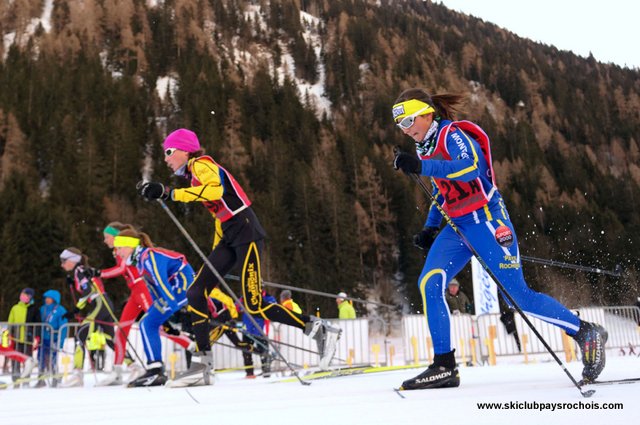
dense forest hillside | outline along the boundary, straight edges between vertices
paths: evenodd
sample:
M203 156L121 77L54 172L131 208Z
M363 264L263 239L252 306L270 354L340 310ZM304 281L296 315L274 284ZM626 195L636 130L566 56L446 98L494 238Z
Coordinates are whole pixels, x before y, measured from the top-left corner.
M243 183L269 236L264 257L265 279L333 293L343 290L360 297L405 306L405 312L422 310L414 284L422 265L421 253L412 246L411 237L423 224L427 201L411 181L391 168L393 146L412 147L392 123L390 107L401 90L418 85L433 93L454 92L468 95L462 117L477 121L491 136L498 182L519 234L522 254L609 269L621 264L625 273L619 278L525 264L525 274L533 288L549 292L571 307L592 304L629 304L637 295L640 239L640 73L520 38L508 31L428 1L298 0L13 0L0 2L0 217L0 320L6 317L21 288L59 288L71 302L57 255L67 246L78 246L97 267L112 265L111 254L102 243L101 230L108 221L117 220L138 224L160 245L185 252L196 267L202 263L159 206L139 199L134 186L142 177L182 185L165 166L160 142L169 131L182 126L195 130L205 148ZM212 219L201 205L175 204L169 205L202 247L207 248L212 242ZM297 294L296 299L308 313L319 309L326 316L336 315L334 300ZM122 302L126 285L111 283L106 286ZM462 276L464 290L471 296L469 276Z

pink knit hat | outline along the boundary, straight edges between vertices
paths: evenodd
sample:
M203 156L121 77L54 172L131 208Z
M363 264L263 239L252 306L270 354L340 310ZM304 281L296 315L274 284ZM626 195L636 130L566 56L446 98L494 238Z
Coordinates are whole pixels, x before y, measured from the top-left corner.
M200 144L198 139L195 133L187 129L181 128L170 133L164 141L163 144L163 149L174 148L187 152L194 152L200 150Z

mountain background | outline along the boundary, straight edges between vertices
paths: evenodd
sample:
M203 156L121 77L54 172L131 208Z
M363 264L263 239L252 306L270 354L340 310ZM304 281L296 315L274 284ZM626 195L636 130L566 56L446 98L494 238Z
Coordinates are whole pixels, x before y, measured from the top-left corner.
M522 255L609 269L621 264L624 272L620 278L524 263L525 276L532 288L549 293L570 307L597 304L630 305L638 295L640 171L640 71L603 63L531 41L479 19L457 13L430 1L297 0L13 0L0 2L0 246L0 319L5 319L23 287L60 289L68 306L72 300L57 256L67 246L81 247L96 268L113 265L111 254L102 242L101 228L112 220L130 222L144 229L158 245L184 252L197 268L202 262L161 208L138 197L134 186L142 177L181 186L164 163L161 141L173 128L186 127L196 131L204 148L242 182L268 235L262 269L265 280L334 293L344 290L351 295L403 306L405 313L423 310L415 284L423 262L423 254L412 246L412 237L423 225L428 203L418 187L391 167L393 145L412 150L412 142L394 127L390 110L396 96L407 87L424 87L431 93L454 92L468 95L461 117L478 122L491 137L498 183L518 233ZM213 221L201 204L169 204L171 208L205 252L212 242ZM293 294L306 312L337 316L334 299ZM124 284L107 283L107 288L119 305L128 294ZM460 275L463 291L473 296L469 272ZM372 315L388 315L387 311L370 309Z

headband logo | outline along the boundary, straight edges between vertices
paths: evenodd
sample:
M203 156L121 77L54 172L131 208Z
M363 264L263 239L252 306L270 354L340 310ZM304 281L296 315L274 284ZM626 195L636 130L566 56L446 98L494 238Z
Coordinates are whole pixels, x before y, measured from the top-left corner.
M404 114L405 113L404 104L400 104L400 105L395 106L392 111L393 116L394 120L399 116Z

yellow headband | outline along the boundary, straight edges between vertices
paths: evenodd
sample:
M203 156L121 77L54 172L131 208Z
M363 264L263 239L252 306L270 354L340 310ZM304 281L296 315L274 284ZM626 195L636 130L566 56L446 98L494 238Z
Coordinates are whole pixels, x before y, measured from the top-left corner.
M404 118L408 116L424 115L430 113L435 112L435 109L430 105L422 101L415 99L411 99L406 101L395 104L392 109L393 118L396 122L400 119Z
M138 238L126 236L116 236L113 242L113 246L117 248L120 247L129 247L134 248L140 245L140 239Z

